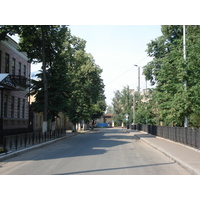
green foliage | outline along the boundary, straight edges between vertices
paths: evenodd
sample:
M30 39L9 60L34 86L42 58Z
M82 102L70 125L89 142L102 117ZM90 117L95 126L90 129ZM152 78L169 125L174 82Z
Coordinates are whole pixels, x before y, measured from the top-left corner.
M18 34L20 38L19 46L19 50L26 52L30 62L37 63L43 61L44 66L37 75L38 80L31 80L31 95L35 95L36 100L31 107L37 112L42 112L46 103L44 99L45 94L48 94L48 119L53 121L59 112L65 112L71 121L71 122L76 123L82 120L89 120L97 118L102 115L106 108L104 92L104 85L100 75L102 71L99 66L96 65L93 57L85 52L86 41L71 35L71 33L67 26L37 25L28 25L26 26L0 26L0 39L5 39L7 34L13 35ZM44 83L47 82L47 90L45 90Z
M113 114L114 113L113 106L112 105L108 105L106 112L106 114Z
M115 122L116 125L119 126L124 122L125 124L129 123L130 125L133 120L133 97L130 92L129 86L126 86L126 88L125 86L121 92L118 89L115 93L115 95L113 99L112 98L113 112L113 118ZM129 115L129 119L127 122L125 115L127 114Z
M155 120L158 125L161 121L165 125L183 126L184 119L185 115L189 117L191 126L198 126L197 121L199 114L200 101L199 100L200 89L199 85L200 67L200 26L186 26L186 63L183 58L183 26L179 26L162 26L162 36L152 41L148 45L147 52L149 56L153 57L153 61L149 62L144 68L144 74L151 84L156 86L152 100L156 106L151 107L157 107L157 111ZM187 88L184 87L184 81L187 81Z
M68 76L71 81L69 86L70 90L68 98L69 98L68 105L66 108L66 112L69 118L74 124L78 122L83 119L83 120L87 121L101 116L105 110L104 84L100 76L102 71L99 66L94 63L93 57L85 52L85 41L75 37L73 37L71 46L74 45L74 49L78 49L76 50L71 58L70 63Z

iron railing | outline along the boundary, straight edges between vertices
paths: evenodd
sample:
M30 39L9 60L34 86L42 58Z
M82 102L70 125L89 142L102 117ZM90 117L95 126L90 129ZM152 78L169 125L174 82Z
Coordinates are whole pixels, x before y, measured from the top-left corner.
M29 81L31 81L27 78L23 76L17 75L10 75L11 80L17 85L19 85L26 88L27 87L29 86Z
M40 132L26 133L22 134L12 135L3 136L3 146L4 152L11 152L22 149L38 144L43 143L47 141L53 140L58 138L66 136L66 130L64 129L59 129L61 130L49 131L44 133Z
M157 126L141 124L139 124L135 126L132 126L132 129L136 130L140 130L156 136L162 137L179 143L190 146L195 148L200 149L200 129L180 127L175 127Z

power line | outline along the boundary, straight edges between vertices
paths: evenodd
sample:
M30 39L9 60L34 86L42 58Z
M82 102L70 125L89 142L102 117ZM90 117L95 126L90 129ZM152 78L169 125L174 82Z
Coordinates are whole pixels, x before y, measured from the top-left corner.
M126 71L114 79L108 83L105 85L107 85L119 78L132 69L134 68L132 67Z
M114 81L121 77L132 69L134 68L132 67L130 68L126 71L121 74L117 77L112 80L106 84L105 83L106 86L113 82ZM146 57L145 57L141 60L138 62L136 63L138 64L142 62L142 61L148 57L147 55Z

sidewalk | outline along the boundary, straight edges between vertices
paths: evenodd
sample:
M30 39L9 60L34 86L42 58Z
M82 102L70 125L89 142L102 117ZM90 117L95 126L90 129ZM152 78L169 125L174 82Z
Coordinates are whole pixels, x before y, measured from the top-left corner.
M137 137L142 141L146 143L165 154L167 156L178 163L180 165L192 174L199 175L200 175L200 150L191 147L166 139L156 136L154 136L145 132L139 131L130 131Z
M9 158L11 158L17 155L19 155L23 153L34 149L39 148L44 146L58 141L61 140L77 135L77 133L66 132L66 136L64 137L59 138L45 142L35 145L25 148L24 148L20 150L15 151L7 153L8 154L0 154L0 162Z

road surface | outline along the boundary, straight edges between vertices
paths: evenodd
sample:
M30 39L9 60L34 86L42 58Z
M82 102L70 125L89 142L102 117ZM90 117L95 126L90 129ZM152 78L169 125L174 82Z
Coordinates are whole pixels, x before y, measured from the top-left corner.
M4 161L0 162L0 174L15 175L186 175L189 173L169 158L163 154L142 141L138 140L134 133L127 133L121 129L111 128L113 129L98 129L100 130L84 134L79 134L73 137L62 140L57 142L22 154Z

